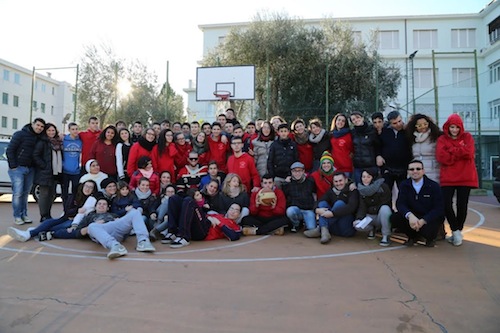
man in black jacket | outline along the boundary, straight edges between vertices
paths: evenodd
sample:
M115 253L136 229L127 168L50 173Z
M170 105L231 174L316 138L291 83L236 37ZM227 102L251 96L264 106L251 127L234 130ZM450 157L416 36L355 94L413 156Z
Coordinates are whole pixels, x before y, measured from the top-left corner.
M289 138L289 129L287 124L280 124L278 127L278 139L271 144L267 162L267 168L268 172L273 178L276 186L280 189L288 176L290 176L290 166L298 160L298 153L296 143Z
M40 134L42 133L45 127L45 121L40 118L36 118L31 124L27 124L19 131L15 132L8 146L6 151L9 167L8 173L10 177L12 186L12 202L14 221L15 224L20 225L27 223L32 223L32 220L28 217L27 210L28 197L33 183L35 170L33 164L33 155L35 146Z

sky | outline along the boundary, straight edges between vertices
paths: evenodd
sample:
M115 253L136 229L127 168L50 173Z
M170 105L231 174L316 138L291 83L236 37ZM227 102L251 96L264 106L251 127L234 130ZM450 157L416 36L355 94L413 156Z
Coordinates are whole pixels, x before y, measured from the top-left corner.
M140 1L120 0L0 0L0 11L2 15L0 22L0 58L29 69L42 68L75 67L84 53L84 46L105 44L112 47L119 58L139 61L147 66L149 71L157 74L159 83L166 82L167 60L169 64L169 82L176 93L181 95L186 103L186 96L182 89L188 87L189 80L196 81L196 68L202 57L203 46L202 35L199 25L222 23L251 22L257 13L269 12L286 14L290 17L304 19L318 19L328 17L357 17L479 13L491 0L329 0L257 0L210 1L196 0L184 1L144 0ZM53 78L75 84L75 69L50 70Z

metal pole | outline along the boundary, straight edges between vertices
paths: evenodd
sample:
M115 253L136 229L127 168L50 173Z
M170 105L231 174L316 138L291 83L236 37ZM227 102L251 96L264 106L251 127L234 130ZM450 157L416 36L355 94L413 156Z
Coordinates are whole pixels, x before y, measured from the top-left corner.
M78 86L79 70L79 66L77 63L76 70L76 75L75 92L74 110L73 115L73 122L76 122L77 103L78 93Z
M168 119L168 109L169 91L169 61L167 61L166 66L166 85L165 89L166 93L165 108L165 119Z
M35 77L35 68L33 65L32 80L31 89L30 106L30 123L32 122L33 106L34 93Z
M267 52L266 54L266 62L267 60L266 69L266 82L267 86L266 93L266 120L269 120L269 112L270 94L270 75L269 60Z
M416 108L415 93L415 89L414 70L414 60L412 56L410 64L411 66L412 84L412 114L415 114L416 112Z
M118 88L118 63L115 62L114 70L115 72L115 91L114 108L114 116L116 122L117 116L117 106Z
M435 105L435 121L437 126L439 126L439 108L438 89L437 80L436 69L435 56L435 52L436 51L432 50L432 56L433 76L434 93Z
M482 188L482 147L481 140L482 142L481 131L481 124L480 107L479 84L478 70L477 59L477 50L474 50L474 58L475 72L476 94L477 111L478 137L478 151L477 153L479 161L478 162L478 168L479 178L478 176L479 184L479 188Z
M326 88L325 94L326 98L325 115L325 127L326 129L329 119L329 64L328 62L326 66L326 70L325 81L326 79L325 86L325 90Z
M376 78L375 76L376 82L376 94L375 99L376 97L375 104L375 112L378 112L379 110L379 86L378 67L378 55L375 59L376 63L375 64L375 72Z

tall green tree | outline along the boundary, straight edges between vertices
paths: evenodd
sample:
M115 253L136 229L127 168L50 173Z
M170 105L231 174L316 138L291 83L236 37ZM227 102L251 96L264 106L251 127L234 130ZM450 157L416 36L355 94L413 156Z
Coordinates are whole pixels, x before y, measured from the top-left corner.
M101 124L113 123L120 119L130 124L137 120L146 125L154 121L162 121L165 117L165 107L166 99L159 86L157 75L149 71L145 65L136 60L126 61L117 57L111 47L105 45L99 46L91 45L85 47L85 53L81 60L82 68L82 74L79 81L79 99L80 109L79 114L81 122L85 122L91 116L97 116ZM170 119L183 120L183 102L182 97L178 95L170 87L169 92L168 107ZM130 89L126 92L120 90L122 81L128 82Z
M396 66L381 59L372 44L364 44L358 40L350 27L344 24L328 19L323 20L319 27L307 25L302 21L280 13L258 14L248 26L231 30L222 44L210 52L202 64L208 66L225 66L251 64L256 65L256 100L258 107L258 116L281 115L290 120L298 116L306 118L324 115L327 104L331 114L356 108L367 113L374 111L377 100L381 108L384 102L395 97L401 79L399 70ZM241 107L241 111L245 112L249 107ZM328 100L326 94L328 74Z

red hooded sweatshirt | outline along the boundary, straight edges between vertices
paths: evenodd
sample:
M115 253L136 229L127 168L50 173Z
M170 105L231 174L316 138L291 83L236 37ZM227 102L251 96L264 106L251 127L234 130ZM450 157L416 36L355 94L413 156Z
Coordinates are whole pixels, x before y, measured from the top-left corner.
M436 146L436 159L441 164L440 173L440 186L466 186L478 188L478 176L474 158L475 152L474 140L472 136L469 132L465 132L463 122L458 114L451 114L443 126L444 135L439 136ZM449 129L450 125L455 125L459 127L460 131L457 137L453 138L450 134Z

